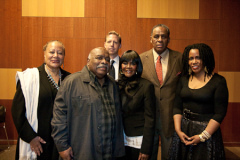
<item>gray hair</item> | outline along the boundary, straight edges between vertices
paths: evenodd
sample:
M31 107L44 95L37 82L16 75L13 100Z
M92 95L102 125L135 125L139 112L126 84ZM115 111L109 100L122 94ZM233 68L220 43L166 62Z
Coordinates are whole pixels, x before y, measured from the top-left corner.
M163 24L159 24L155 25L152 29L151 34L152 37L153 31L154 29L158 27L162 27L166 28L168 36L169 38L170 34L170 31L168 27L169 26L167 26Z

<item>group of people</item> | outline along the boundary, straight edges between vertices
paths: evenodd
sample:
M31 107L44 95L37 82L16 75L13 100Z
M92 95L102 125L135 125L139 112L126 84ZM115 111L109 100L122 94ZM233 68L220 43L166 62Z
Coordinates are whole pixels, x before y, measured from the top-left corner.
M150 40L153 48L139 55L135 50L128 50L119 57L118 52L121 47L121 37L116 31L111 31L106 35L104 47L95 48L89 52L86 65L81 71L71 74L60 67L64 64L65 48L61 42L56 40L48 42L43 48L44 56L44 62L40 67L18 72L16 76L17 90L13 100L12 109L12 116L19 135L16 152L16 159L24 160L29 159L38 159L49 160L58 159L69 160L73 159L94 160L157 160L159 145L161 141L161 159L183 160L209 159L225 159L223 143L219 126L226 115L228 103L228 91L225 78L214 72L215 63L212 49L204 43L200 43L187 46L182 54L167 47L170 41L170 30L165 24L158 24L152 28Z

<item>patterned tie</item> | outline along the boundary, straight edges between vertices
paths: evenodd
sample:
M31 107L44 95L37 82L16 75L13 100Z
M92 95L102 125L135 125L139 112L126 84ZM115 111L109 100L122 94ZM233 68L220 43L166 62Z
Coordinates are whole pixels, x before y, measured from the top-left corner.
M112 60L111 62L109 74L111 76L115 79L115 69L113 65L113 63L116 61Z
M161 58L163 57L159 56L158 57L156 65L156 71L160 84L161 86L163 82L162 69Z

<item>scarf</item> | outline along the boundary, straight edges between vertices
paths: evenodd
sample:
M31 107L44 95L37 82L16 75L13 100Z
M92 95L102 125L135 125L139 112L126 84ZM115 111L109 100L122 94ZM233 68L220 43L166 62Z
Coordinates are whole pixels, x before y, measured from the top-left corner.
M38 105L39 89L39 72L37 68L35 68L29 69L29 68L22 72L17 72L16 77L16 83L17 83L19 79L21 86L25 101L26 113L25 115L29 123L32 127L35 132L37 132L38 128L37 109ZM31 144L27 143L20 138L19 143L19 160L30 160L37 159L37 155L31 150L30 145Z

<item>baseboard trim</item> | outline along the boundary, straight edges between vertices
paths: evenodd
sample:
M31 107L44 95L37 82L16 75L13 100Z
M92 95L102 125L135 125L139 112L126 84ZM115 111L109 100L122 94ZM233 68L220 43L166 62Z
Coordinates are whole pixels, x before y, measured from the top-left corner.
M225 147L240 147L240 142L223 142Z

